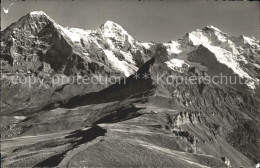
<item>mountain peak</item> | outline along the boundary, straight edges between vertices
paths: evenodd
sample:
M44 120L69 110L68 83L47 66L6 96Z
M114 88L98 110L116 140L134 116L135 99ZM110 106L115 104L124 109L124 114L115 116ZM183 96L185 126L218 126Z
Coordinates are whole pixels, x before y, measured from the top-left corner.
M118 24L117 23L110 20L108 20L103 24L109 26L120 25Z
M211 25L209 26L207 26L202 29L203 30L209 30L209 29L214 31L223 32L221 30Z
M50 23L55 23L53 19L50 18L47 14L42 11L34 11L27 14L22 17L16 22L13 23L7 27L4 31L6 32L5 35L7 35L11 33L14 29L22 29L28 31L38 32L40 30L46 25ZM33 23L38 23L36 24L31 24Z
M237 38L242 39L240 40L244 43L246 43L250 45L254 45L259 46L259 41L257 41L254 37L250 37L252 38L242 35Z
M121 41L122 39L121 40L117 39L119 38L118 36L120 36L121 39L122 37L124 42L124 38L126 37L131 41L135 40L133 38L133 37L128 34L128 33L123 27L116 23L112 21L109 20L107 21L100 27L106 37L113 38L118 40Z
M119 31L125 34L128 34L127 31L122 28L123 27L118 24L112 21L108 20L101 26L102 29L110 31Z
M188 39L192 44L196 46L196 45L205 44L214 44L218 42L226 42L228 38L228 36L227 34L223 32L219 29L213 26L205 26L205 27L201 29L197 29L191 32L186 34L184 37L184 39Z
M113 21L109 20L108 20L101 26L112 27L121 27L122 28L119 24Z
M45 16L49 16L47 14L42 11L32 11L34 12L30 12L29 15L32 16L40 16L44 15Z
M32 18L44 18L52 22L54 22L54 20L44 12L42 11L33 11L29 13L26 15Z

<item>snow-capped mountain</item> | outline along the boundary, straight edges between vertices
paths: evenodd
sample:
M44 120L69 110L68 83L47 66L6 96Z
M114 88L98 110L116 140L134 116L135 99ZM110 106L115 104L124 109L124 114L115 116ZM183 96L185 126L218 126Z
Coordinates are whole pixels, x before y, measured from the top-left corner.
M5 118L1 124L1 137L6 138L3 142L3 162L6 167L83 167L173 167L231 167L252 167L260 156L258 138L259 130L258 126L259 97L258 93L260 76L259 71L260 60L259 56L260 50L259 42L253 38L242 36L237 37L229 35L212 26L208 26L188 33L178 40L166 43L140 42L133 37L117 23L108 21L96 29L88 30L64 27L60 25L43 12L30 12L1 32L1 115ZM161 82L158 77L164 82L168 76L195 77L216 76L221 74L241 78L246 84L230 85L210 83L196 79L194 84L184 82L177 85L178 77L166 83ZM117 82L110 84L94 83L82 84L67 81L72 75L81 81L88 77L95 77L99 75L110 77L127 77L124 83ZM16 82L16 77L30 79L33 83ZM58 76L68 82L53 81Z
M236 75L245 81L246 85L251 89L255 89L259 84L260 77L259 73L260 55L260 47L259 42L253 38L246 37L242 35L238 37L231 36L212 26L207 26L202 29L198 29L186 34L185 36L177 41L172 41L163 44L167 49L168 54L170 59L174 59L177 64L184 61L186 65L187 64L202 69L206 69L211 76L216 75L221 73L227 76L232 76ZM152 49L153 44L149 43L143 43L143 47ZM213 71L215 66L221 66L221 68L217 69L217 72ZM167 61L167 65L173 66L175 65L169 65L171 61ZM213 61L215 62L210 62L209 60ZM204 57L204 53L206 53Z
M21 18L18 22L13 24L3 31L2 35L3 47L5 49L2 53L3 57L11 61L16 69L11 68L13 71L25 69L15 65L22 55L24 60L32 59L39 60L36 53L40 51L42 55L46 55L48 49L54 45L48 42L55 39L54 32L57 33L58 39L62 36L71 49L73 54L84 62L78 61L86 67L86 62L97 62L98 67L104 67L111 71L122 73L126 76L133 74L141 64L149 60L154 43L141 43L137 41L130 35L119 25L109 20L99 28L91 30L86 30L75 28L65 28L56 23L48 16L42 12L32 12ZM216 73L211 71L211 67L205 63L198 62L196 57L201 57L201 55L196 56L196 50L203 48L213 55L216 64L223 66L222 71L218 72L219 73L228 71L232 74L224 74L227 75L237 75L246 81L247 85L254 90L259 83L260 76L258 72L260 60L259 55L260 50L259 41L243 36L238 37L230 36L216 28L212 26L208 26L188 33L178 41L171 41L164 44L169 55L169 59L174 58L175 61L181 60L188 64L193 65L193 62L200 64L208 69L210 75ZM59 72L66 70L66 74L79 73L86 73L82 68L74 67L67 67L64 64L54 68L53 62L47 60L44 64L45 67L49 67L53 70ZM19 51L13 51L14 46L22 44L20 43L36 46L37 51L28 51L30 55L22 51L25 49L21 47ZM37 71L44 63L37 63L32 66L29 61L25 61L25 64L29 64L26 71ZM11 48L11 56L7 54ZM77 69L76 72L71 69ZM65 56L69 59L70 56ZM206 58L201 58L205 60Z
M43 76L48 75L52 76L57 75L95 76L97 74L109 75L116 74L119 76L129 76L137 71L140 66L154 56L157 50L159 44L151 42L145 43L141 43L128 34L120 25L109 20L98 28L90 30L63 27L57 23L46 14L40 11L27 14L1 32L1 53L2 57L1 61L3 76L7 80L9 77L4 74L24 73L28 75ZM254 39L243 36L238 37L230 36L216 28L212 26L208 26L202 29L198 29L186 34L182 39L162 44L166 48L167 54L158 54L161 55L167 55L163 60L168 67L175 71L181 71L187 67L195 67L206 72L211 76L222 74L229 76L237 76L241 78L249 89L256 89L259 84L259 65L260 61L259 56L260 49L259 42ZM57 101L59 96L50 102ZM86 93L79 90L79 94ZM236 87L241 88L241 86Z
M86 67L92 68L85 64L94 64L99 68L109 72L109 71L122 73L126 76L128 76L136 71L138 66L148 59L148 56L144 53L142 45L136 41L119 25L113 22L108 21L99 28L92 30L86 30L75 28L65 28L55 22L43 12L32 12L23 17L17 22L5 29L2 33L2 45L5 50L2 54L5 58L10 60L14 66L16 62L22 62L15 60L22 56L24 60L30 59L31 56L33 60L39 60L39 51L43 58L44 57L54 57L49 55L56 55L63 52L63 47L71 51L61 54L62 59L69 60L73 55L78 58L78 67L69 67L67 61L57 67L56 62L51 61L47 58L46 61L43 61L46 67L50 67L49 71L54 71L54 73L78 74L81 73L81 75L87 73ZM14 71L24 71L38 72L38 69L42 66L42 62L36 62L31 66L29 61L25 61L25 64L29 64L26 71L25 71L23 67L13 66L18 68L10 68ZM15 46L21 45L21 43L26 43L28 48L22 47L20 51L12 51L12 55L8 55L9 49ZM64 41L59 44L56 43L59 41ZM33 44L33 49L29 48ZM77 69L76 72L71 69ZM69 55L66 53L72 53Z

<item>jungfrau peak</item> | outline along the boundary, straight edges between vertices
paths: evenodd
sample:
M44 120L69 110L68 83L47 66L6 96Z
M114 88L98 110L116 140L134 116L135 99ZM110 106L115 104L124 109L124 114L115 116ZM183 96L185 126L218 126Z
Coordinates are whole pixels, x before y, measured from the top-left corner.
M259 69L255 62L259 62L259 44L256 40L248 37L242 36L238 37L230 36L217 28L213 26L207 26L202 29L198 29L186 35L181 39L177 41L172 41L169 43L163 43L168 49L169 53L173 54L176 57L185 61L189 64L193 64L193 62L199 63L197 57L201 57L201 53L194 57L198 48L203 48L203 47L213 54L216 60L216 63L223 65L224 70L222 71L228 72L224 69L231 69L227 75L237 75L244 80L246 84L249 88L254 89L259 85L259 75L257 75L257 69ZM211 62L210 65L204 65L210 72L213 65ZM193 57L191 61L191 56L188 56L192 53ZM251 55L249 59L248 56L249 52ZM243 46L248 49L243 49L242 45ZM207 59L207 57L202 59ZM221 73L221 71L217 73Z

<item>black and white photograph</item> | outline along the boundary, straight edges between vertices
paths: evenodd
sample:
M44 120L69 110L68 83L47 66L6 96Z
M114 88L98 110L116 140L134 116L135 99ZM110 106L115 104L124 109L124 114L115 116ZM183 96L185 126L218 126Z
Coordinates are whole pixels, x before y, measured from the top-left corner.
M0 106L1 168L44 168L48 167L67 168L227 168L260 168L260 84L259 1L189 0L1 0L1 102Z

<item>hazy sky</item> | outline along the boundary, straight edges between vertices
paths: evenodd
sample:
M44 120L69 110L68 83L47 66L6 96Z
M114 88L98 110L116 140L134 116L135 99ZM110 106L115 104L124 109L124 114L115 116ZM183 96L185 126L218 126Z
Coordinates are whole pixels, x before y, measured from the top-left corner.
M1 9L1 27L4 29L13 22L17 21L20 17L32 11L44 11L59 24L63 26L74 27L86 29L90 29L98 27L107 20L111 20L119 24L130 34L136 39L142 41L166 42L170 40L176 40L187 33L198 28L202 28L208 25L212 25L231 35L240 35L253 36L259 39L259 2L244 2L195 0L147 0L84 0L51 0L47 1L41 0L35 1L31 0L27 1L11 1L7 0L1 3L1 7L7 8L11 3L15 3L9 8L9 13L5 14Z

